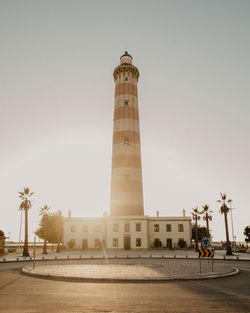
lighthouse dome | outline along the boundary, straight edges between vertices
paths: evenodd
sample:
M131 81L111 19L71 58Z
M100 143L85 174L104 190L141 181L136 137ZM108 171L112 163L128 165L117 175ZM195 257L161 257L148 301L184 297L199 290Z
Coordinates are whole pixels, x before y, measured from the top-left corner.
M133 60L132 56L129 54L128 53L126 50L125 52L120 58L120 63L123 64L132 64L132 60Z

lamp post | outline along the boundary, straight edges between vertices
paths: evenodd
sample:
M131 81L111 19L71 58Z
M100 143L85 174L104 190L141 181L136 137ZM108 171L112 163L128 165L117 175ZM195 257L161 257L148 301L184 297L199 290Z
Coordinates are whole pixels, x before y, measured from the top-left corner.
M235 241L234 243L235 239L234 232L233 220L233 216L232 212L233 208L232 209L231 204L232 200L230 203L231 218L232 233L233 243L234 253L235 251Z

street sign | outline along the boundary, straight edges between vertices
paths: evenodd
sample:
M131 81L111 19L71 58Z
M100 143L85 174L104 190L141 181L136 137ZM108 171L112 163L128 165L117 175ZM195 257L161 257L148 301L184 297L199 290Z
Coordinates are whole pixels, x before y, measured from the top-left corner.
M199 258L204 258L208 257L213 258L214 256L214 250L212 249L199 249Z
M202 247L207 248L210 246L210 241L208 237L202 237L201 241Z

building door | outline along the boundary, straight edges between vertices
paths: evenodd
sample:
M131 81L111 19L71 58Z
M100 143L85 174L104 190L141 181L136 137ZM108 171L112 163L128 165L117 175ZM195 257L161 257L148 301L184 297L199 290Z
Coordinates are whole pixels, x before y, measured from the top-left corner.
M172 250L172 239L167 239L166 247L171 250Z
M88 249L88 240L87 239L83 239L82 242L82 248L83 250Z
M124 249L130 249L130 237L124 237Z

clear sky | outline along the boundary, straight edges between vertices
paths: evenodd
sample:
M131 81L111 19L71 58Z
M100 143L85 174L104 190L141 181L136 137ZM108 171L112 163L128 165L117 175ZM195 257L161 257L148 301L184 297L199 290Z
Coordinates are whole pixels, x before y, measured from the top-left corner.
M232 200L235 232L238 240L243 240L243 228L250 223L250 57L250 0L212 0L132 1L108 0L102 1L48 0L38 1L0 0L0 200L0 229L11 233L11 240L18 240L20 214L18 193L25 185L35 192L33 206L29 213L30 240L39 222L39 208L47 203L54 211L61 209L65 216L70 208L73 216L102 216L104 211L109 211L114 93L113 70L119 63L119 58L126 48L131 55L140 72L139 89L139 102L145 215L154 215L158 209L161 216L180 216L184 207L189 216L192 208L207 203L213 211L212 233L215 240L225 240L224 219L219 213L219 192L225 192Z

